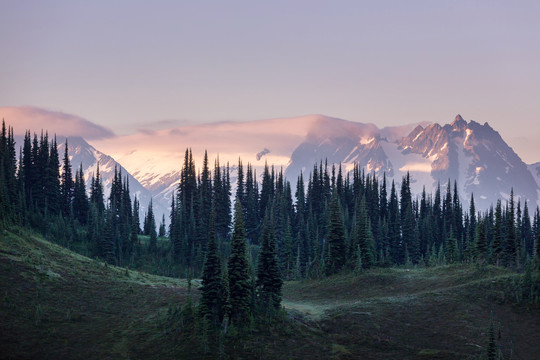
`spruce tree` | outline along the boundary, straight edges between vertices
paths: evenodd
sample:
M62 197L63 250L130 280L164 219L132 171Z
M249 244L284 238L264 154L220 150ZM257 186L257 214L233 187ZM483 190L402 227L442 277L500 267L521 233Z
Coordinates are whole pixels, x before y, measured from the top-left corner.
M162 218L159 228L158 237L165 237L166 233L165 219L165 215L163 213Z
M100 174L99 166L99 162L98 162L95 176L92 181L90 200L95 205L97 210L99 214L103 214L105 208L104 197L103 186Z
M491 254L492 262L496 265L500 265L502 260L503 247L504 237L504 231L502 215L502 210L501 201L498 199L495 212L495 218L494 231L493 238L491 244Z
M512 188L511 192L509 205L507 211L507 216L506 235L504 243L504 261L506 266L515 266L517 258L516 241L515 215L514 193Z
M475 257L477 261L481 261L486 258L487 250L488 247L486 233L486 228L485 224L483 220L482 220L477 223L475 231Z
M534 240L532 231L530 214L529 213L528 205L527 201L525 201L521 226L521 232L525 249L526 254L531 255L533 251Z
M234 222L234 228L231 243L231 252L228 263L229 290L230 294L231 318L239 325L246 320L250 312L250 298L251 294L250 279L248 268L248 263L246 247L246 238L242 211L241 202L237 199L235 203Z
M155 218L153 212L153 200L151 199L148 206L148 210L146 218L145 225L146 234L150 236L149 245L149 251L152 252L156 251L157 247L157 238Z
M112 264L115 263L115 231L113 223L113 215L111 210L108 206L105 211L105 221L104 228L100 243L99 250L100 256L106 261Z
M210 319L215 326L219 324L223 319L224 313L224 306L226 299L223 299L224 293L222 278L221 263L217 247L214 219L215 217L213 209L211 211L209 223L208 246L203 271L201 293L201 298L199 308L200 313L202 317Z
M399 207L395 185L394 181L392 181L390 198L388 208L388 215L389 219L388 224L388 234L390 246L390 252L393 263L403 263L404 257L403 248L401 242L401 234L400 223Z
M63 163L61 188L62 208L62 212L65 216L69 216L71 211L71 207L73 195L73 184L72 169L69 157L68 150L68 141L66 138L64 153Z
M59 158L56 137L55 137L50 146L50 153L48 158L48 162L46 166L44 184L44 191L46 195L47 207L48 213L55 215L61 213L60 175L60 171Z
M280 274L277 257L277 253L274 229L272 220L266 212L263 224L262 245L258 260L258 267L256 287L261 306L266 310L275 310L279 309L281 303L282 289L283 282Z
M446 256L446 260L450 263L454 263L458 262L459 258L459 254L458 250L457 241L454 234L453 229L451 226L448 237L446 240L445 248Z
M365 198L363 196L357 211L356 222L356 227L354 232L354 236L351 242L351 248L349 252L352 257L353 255L353 263L356 264L361 263L364 268L369 268L374 265L375 259L373 237L370 220L367 214ZM362 258L360 259L357 258L358 254L361 254Z
M335 274L341 271L344 267L346 258L345 235L345 229L341 207L337 194L334 190L330 206L328 218L328 224L326 242L327 250L326 248L325 267L327 275Z
M81 162L80 167L76 173L74 186L73 191L73 213L74 217L78 220L80 224L85 225L87 222L89 207L88 197L87 196L84 175Z

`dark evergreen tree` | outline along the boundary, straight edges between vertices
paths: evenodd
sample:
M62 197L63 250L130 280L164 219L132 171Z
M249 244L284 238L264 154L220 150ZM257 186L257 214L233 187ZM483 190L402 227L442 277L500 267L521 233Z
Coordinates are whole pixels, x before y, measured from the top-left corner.
M60 181L60 170L58 148L55 136L50 146L50 151L45 169L43 183L43 190L46 198L47 212L52 215L58 215L61 211L61 204Z
M201 293L201 297L200 301L199 310L202 316L210 319L215 326L219 325L223 319L224 315L224 308L226 301L223 285L223 277L221 269L221 262L218 252L214 221L214 212L212 209L209 222L208 247L206 254L206 258L203 270Z
M99 249L100 256L106 261L113 264L116 263L115 248L116 236L114 226L113 215L111 210L108 206L105 212L105 220L103 234L101 238Z
M531 255L533 252L534 240L530 216L528 206L528 204L525 200L521 225L521 233L523 240L523 244L526 254Z
M328 226L326 240L325 270L327 275L334 274L340 272L344 267L346 258L345 235L345 229L341 207L337 194L334 190L330 206L328 218Z
M213 186L213 197L215 206L216 216L215 223L218 239L225 239L229 233L230 217L230 192L227 182L228 175L223 173L218 157L215 162Z
M495 211L495 218L494 231L493 238L491 242L491 254L492 264L500 265L502 261L503 245L505 235L504 232L501 201L498 199Z
M104 197L103 186L100 174L99 167L99 162L98 162L95 176L93 175L91 183L91 187L90 202L94 204L99 214L103 214L105 208Z
M62 212L65 216L69 216L71 212L71 208L73 196L73 190L74 186L73 182L72 169L68 152L68 142L66 138L64 152L64 156L63 160L61 190L62 208Z
M503 248L504 250L504 262L506 266L515 266L517 258L516 239L515 216L515 212L514 195L513 190L511 190L510 201L507 209L506 220L507 218L506 231L506 235Z
M158 233L158 237L165 237L166 235L165 217L163 213L162 219L160 224Z
M234 223L234 227L231 245L231 254L229 258L228 265L229 288L230 294L231 319L239 325L249 316L250 310L250 306L251 290L246 247L246 238L241 204L238 200L235 202Z
M400 221L399 208L397 196L394 181L392 181L390 199L388 207L389 216L388 225L388 234L390 245L390 252L393 263L402 263L404 260L404 255L401 237Z
M454 234L453 229L454 228L450 228L449 234L445 244L445 256L447 261L452 264L458 262L459 258L459 254L458 249L457 240Z
M89 209L89 203L86 191L86 188L83 170L81 163L80 167L76 173L75 181L73 189L73 214L76 220L78 220L80 224L85 225L87 221Z
M367 214L365 198L363 197L360 202L356 217L356 226L353 237L351 241L351 246L349 253L352 258L351 264L356 264L360 261L363 268L369 268L373 266L375 261L375 254L373 235L371 229L371 224ZM360 254L361 259L356 258Z
M275 310L279 309L281 302L283 281L282 281L278 265L276 243L272 220L269 216L267 211L264 220L262 234L262 245L258 260L258 269L256 286L260 304L265 311L270 310Z
M483 219L477 223L475 231L475 257L478 261L482 261L486 258L487 254L488 246L486 232L486 226Z
M145 226L145 234L150 236L149 243L149 251L154 252L157 248L157 238L156 225L155 218L153 212L153 202L151 198L148 206L148 210L146 215Z

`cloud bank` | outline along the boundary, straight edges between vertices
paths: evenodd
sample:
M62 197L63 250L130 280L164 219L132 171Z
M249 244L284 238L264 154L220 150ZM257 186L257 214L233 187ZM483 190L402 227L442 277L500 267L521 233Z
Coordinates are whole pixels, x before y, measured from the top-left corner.
M0 118L4 119L6 123L14 128L14 133L18 135L23 135L27 129L37 133L43 129L48 131L50 135L55 134L63 136L80 136L88 140L94 140L114 137L115 135L112 131L102 126L93 123L83 118L74 115L28 106L21 106L17 107L0 107Z

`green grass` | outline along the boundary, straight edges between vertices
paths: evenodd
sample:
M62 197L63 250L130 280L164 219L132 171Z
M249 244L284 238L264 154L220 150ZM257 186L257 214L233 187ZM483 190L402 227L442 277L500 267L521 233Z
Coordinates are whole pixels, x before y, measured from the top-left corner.
M222 347L221 358L244 359L359 359L475 359L484 354L490 314L493 311L496 327L500 330L503 349L508 354L512 349L515 359L537 359L540 352L540 314L538 309L528 309L511 304L506 291L508 284L517 279L518 274L500 268L453 265L434 268L394 268L369 270L359 275L349 274L285 284L283 304L287 312L282 319L244 332L235 339L229 335ZM77 254L24 230L16 229L0 234L0 359L150 359L219 358L218 352L204 354L200 337L189 337L190 333L180 328L172 328L167 319L172 305L182 306L189 297L186 280L162 277L116 267ZM198 283L195 279L192 296L196 302Z
M0 314L0 345L2 358L128 358L133 356L131 348L140 351L138 357L142 358L147 335L155 332L156 316L165 311L171 302L184 303L187 293L185 280L160 277L116 267L84 257L27 232L20 231L16 233L10 232L2 234L0 244L0 295L2 303Z

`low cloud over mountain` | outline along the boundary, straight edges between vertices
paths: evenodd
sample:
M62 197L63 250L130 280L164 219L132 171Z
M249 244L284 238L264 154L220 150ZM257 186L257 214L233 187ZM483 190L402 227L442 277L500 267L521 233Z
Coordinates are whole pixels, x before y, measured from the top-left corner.
M15 134L22 135L28 129L38 133L41 129L46 130L51 134L56 134L66 136L81 136L88 140L101 139L114 137L115 135L112 131L104 127L91 122L81 117L61 112L48 110L40 108L28 106L22 106L18 107L0 107L0 118L3 118L13 126Z

